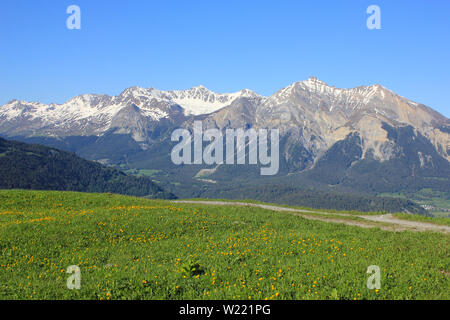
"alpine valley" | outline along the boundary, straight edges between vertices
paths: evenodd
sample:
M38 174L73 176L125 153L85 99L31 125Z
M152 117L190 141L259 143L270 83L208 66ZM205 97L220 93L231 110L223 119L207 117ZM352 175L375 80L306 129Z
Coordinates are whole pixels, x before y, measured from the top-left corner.
M76 153L80 157L118 168L130 174L149 177L167 191L181 198L215 198L248 199L329 209L372 211L405 211L423 214L444 213L449 211L450 187L450 120L427 106L409 100L380 85L363 86L349 89L336 88L312 77L305 81L296 82L267 98L247 89L229 94L215 93L202 86L180 91L162 91L152 88L131 87L116 96L87 94L76 97L63 104L47 104L14 100L0 107L0 135L9 140L40 144ZM258 165L173 165L169 155L176 142L171 142L171 133L178 128L191 129L195 120L201 120L204 128L231 129L280 129L280 170L276 176L261 176Z

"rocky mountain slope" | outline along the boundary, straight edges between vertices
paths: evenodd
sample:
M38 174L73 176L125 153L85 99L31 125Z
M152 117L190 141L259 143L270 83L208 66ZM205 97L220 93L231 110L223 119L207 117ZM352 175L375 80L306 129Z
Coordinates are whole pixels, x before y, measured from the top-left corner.
M288 135L291 141L299 141L311 155L313 159L317 159L335 143L344 139L352 133L356 133L361 137L363 150L363 158L369 155L378 160L383 161L391 159L395 151L395 146L388 137L388 132L383 127L383 122L395 127L411 126L419 133L426 137L433 144L440 155L449 160L450 148L449 120L433 110L423 105L410 101L379 85L349 89L341 89L329 86L316 78L311 78L306 81L295 83L279 91L267 99L253 99L243 98L236 100L228 107L210 115L208 119L211 125L221 128L230 127L249 126L259 128L279 128L282 135Z

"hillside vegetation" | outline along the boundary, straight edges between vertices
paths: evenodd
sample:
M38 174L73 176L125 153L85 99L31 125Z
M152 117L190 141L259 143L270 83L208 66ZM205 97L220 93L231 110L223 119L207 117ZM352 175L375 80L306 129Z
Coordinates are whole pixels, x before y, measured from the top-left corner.
M258 208L209 206L196 204L184 204L107 194L94 194L63 192L4 190L0 192L0 299L337 299L449 299L450 280L449 235L426 232L394 232L362 228L311 220ZM81 270L81 290L69 290L66 286L68 266L77 265ZM370 265L379 265L381 272L381 290L369 290L366 285L369 275L365 272Z
M0 189L67 190L89 192L109 192L130 195L155 197L160 198L175 198L171 194L166 192L149 178L130 176L118 170L106 167L96 162L84 160L72 153L37 145L5 140L0 138Z

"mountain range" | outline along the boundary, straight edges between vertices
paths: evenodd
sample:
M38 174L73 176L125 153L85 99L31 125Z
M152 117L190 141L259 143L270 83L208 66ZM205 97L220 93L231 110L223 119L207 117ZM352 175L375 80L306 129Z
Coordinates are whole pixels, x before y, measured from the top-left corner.
M254 196L246 191L258 186L282 186L297 190L316 190L369 195L400 192L416 192L428 187L448 195L450 188L450 120L427 106L407 99L378 84L347 89L333 87L312 76L307 81L296 82L267 98L247 89L231 94L214 93L201 85L187 90L163 91L152 88L131 87L116 96L86 94L76 97L63 104L47 104L14 100L0 107L0 135L22 141L39 143L74 152L82 157L118 167L133 173L150 176L179 196L212 197L219 194L231 197ZM190 128L195 120L202 120L204 128L216 128L223 130L230 128L280 129L280 173L274 177L259 177L257 166L209 166L204 165L176 166L170 163L171 134L176 127Z

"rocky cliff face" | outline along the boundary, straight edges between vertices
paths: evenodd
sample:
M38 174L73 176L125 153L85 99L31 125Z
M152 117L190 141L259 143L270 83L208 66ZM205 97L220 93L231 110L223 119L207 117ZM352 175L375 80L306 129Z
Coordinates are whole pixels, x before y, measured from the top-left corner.
M383 127L383 122L395 127L411 126L419 133L426 137L433 144L440 155L450 161L450 136L448 130L450 123L448 119L426 106L410 101L379 85L349 89L341 89L329 86L316 78L311 78L306 81L295 83L279 91L269 98L259 99L240 98L227 107L208 116L206 122L219 128L232 127L278 128L283 135L288 135L291 141L299 142L317 159L327 151L335 143L343 140L350 134L356 133L360 136L363 150L362 159L368 155L380 161L385 161L390 159L394 156L395 148L394 142L388 138L388 133Z

